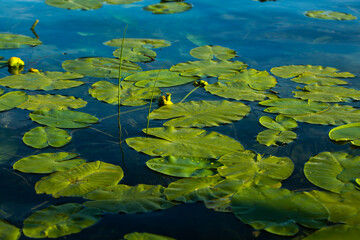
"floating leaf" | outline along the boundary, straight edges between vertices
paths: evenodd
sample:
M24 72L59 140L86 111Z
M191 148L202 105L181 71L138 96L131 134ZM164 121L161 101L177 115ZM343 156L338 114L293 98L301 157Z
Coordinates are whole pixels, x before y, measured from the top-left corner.
M244 82L228 82L222 83L218 82L216 83L207 85L204 89L212 94L222 97L234 99L238 100L255 101L261 101L267 98L268 96L267 92L262 91L258 91L251 88Z
M280 144L285 144L293 142L297 137L296 133L292 131L280 131L269 129L268 129L259 133L256 138L259 143L268 146L277 146Z
M293 118L282 115L278 115L275 120L275 121L271 118L267 116L264 116L260 117L259 121L261 125L265 127L273 130L282 131L290 130L297 127L297 123Z
M148 129L148 134L158 138L138 137L125 139L128 145L138 151L153 156L170 156L168 155L176 156L191 157L214 158L219 157L227 153L243 150L243 146L238 142L231 138L216 132L209 132L199 129L184 128L164 127ZM142 132L146 132L145 128Z
M205 60L200 61L189 61L184 63L180 63L171 67L169 71L177 72L181 72L181 75L184 76L213 77L218 77L223 74L235 73L248 67L245 63L238 61L225 61Z
M303 73L305 74L301 74L298 76L299 77L293 78L290 80L298 83L309 84L316 84L324 86L334 85L349 84L345 81L341 80L337 78L332 77L328 77L318 76L311 73Z
M156 96L161 94L161 90L158 88L137 88L131 83L126 82L122 82L121 85L122 89L120 91L121 101L121 105L130 106L138 106L148 104L153 95L153 99L157 97ZM110 104L117 105L118 103L118 85L112 83L107 81L100 81L93 84L89 91L92 97Z
M75 73L63 72L54 72L32 73L31 72L23 74L8 76L0 79L0 85L12 88L30 90L44 90L65 89L79 86L85 83L80 81L68 80L73 79L83 78L84 76L80 74Z
M154 60L154 59L156 56L156 52L150 49L142 47L134 48L130 48L126 47L128 48L123 48L122 57L123 60L125 60L133 62L146 62ZM118 58L120 58L121 51L121 47L113 52L113 55Z
M145 10L150 11L154 14L171 14L184 12L190 10L192 7L192 5L188 3L180 2L164 2L156 4L150 5L149 5L143 8Z
M266 100L261 102L258 104L270 107L264 110L266 112L275 113L279 113L289 115L311 114L326 110L328 109L330 105L326 103L321 103L309 101L305 101L297 99L285 98L278 98L280 99L276 99ZM297 120L294 116L293 119Z
M23 231L26 236L32 238L56 238L67 235L79 232L86 228L91 226L99 221L101 218L102 213L101 210L94 208L84 208L81 204L77 203L69 203L56 206L51 206L41 210L35 212L24 221Z
M339 12L333 11L316 10L314 11L306 11L305 14L308 17L320 19L331 20L355 20L358 18L350 14L346 13Z
M157 185L150 185L140 184L133 187L125 185L121 185L111 186L104 188L98 189L89 193L83 197L87 199L94 200L96 201L89 201L84 203L85 206L91 207L95 207L107 212L118 213L143 213L170 208L175 205L166 199L164 193L164 187Z
M111 4L129 4L142 1L143 0L105 0L106 3Z
M125 235L124 238L126 240L174 240L176 239L165 236L155 234L147 233L143 233L133 232L135 233L130 233Z
M233 50L225 47L213 45L204 45L206 46L201 46L193 49L190 51L190 55L194 57L199 59L210 60L214 58L216 58L220 60L227 60L236 57L236 52Z
M343 102L353 100L360 100L360 91L353 89L343 87L333 86L322 86L318 85L314 84L316 85L308 85L303 88L298 88L303 91L295 91L291 92L294 93L296 98L300 98L304 100L308 100L324 102Z
M303 193L293 193L286 189L258 187L250 187L248 188L241 188L232 198L231 206L235 215L243 222L249 224L257 230L263 229L271 233L272 233L284 236L293 236L299 231L297 223L309 228L319 228L326 225L328 214L325 208L321 204L311 197Z
M264 90L269 89L275 86L277 82L275 81L277 80L266 71L260 71L253 69L244 69L237 73L221 75L219 78L219 82L223 83L230 82L242 82L246 83L249 87L255 90Z
M67 110L39 110L33 112L29 114L31 119L37 123L49 126L61 128L82 128L90 126L90 124L98 122L98 118L86 113Z
M62 67L67 71L79 73L84 75L93 77L110 78L119 78L119 59L114 58L96 57L89 57L87 58L80 58L73 60L67 60L62 63ZM141 67L134 63L127 61L122 61L121 72L122 78L131 74L142 70Z
M114 165L99 161L94 162L90 162L66 171L54 173L46 177L44 177L36 183L35 188L38 195L44 193L48 194L52 194L53 197L57 198L61 196L68 196L79 197L84 195L99 188L115 185L123 178L123 172L120 166Z
M192 101L184 103L179 103L168 106L164 106L151 112L150 117L152 119L166 119L173 118L173 119L164 123L164 126L185 127L200 127L219 126L219 124L223 124L228 123L239 120L246 116L250 111L250 107L240 102L218 101Z
M43 153L23 158L14 163L13 168L19 171L29 173L51 173L59 171L66 171L73 168L83 164L86 160L78 158L78 154L74 153L64 152L58 152L56 153Z
M34 46L42 44L42 43L40 40L26 36L17 34L11 34L3 33L1 34L0 35L0 49L15 49L20 48L26 46Z
M311 158L305 163L304 170L305 175L308 180L315 185L322 188L333 192L338 193L354 190L356 186L355 180L360 176L360 157L358 156L353 157L344 152L323 152Z
M360 146L360 122L356 122L358 123L354 123L342 125L338 127L334 128L330 130L329 135L330 139L337 141L351 141L351 143L357 146Z
M284 78L289 78L298 76L302 74L311 74L322 77L341 77L343 78L354 77L356 76L348 72L338 72L339 70L335 68L329 67L316 66L308 65L290 65L288 66L275 67L270 70L274 75Z
M217 173L216 168L222 165L212 160L204 158L192 157L183 157L167 156L167 157L151 159L146 162L146 165L151 169L158 172L168 175L178 177L204 177L213 175Z
M163 39L150 39L132 38L128 38L122 39L124 38L120 38L116 39L113 39L106 42L104 42L104 44L109 46L121 48L123 45L123 48L142 48L140 47L149 48L158 48L167 47L171 45L172 44L168 41ZM124 39L124 44L123 42Z
M71 141L71 136L67 131L54 127L35 127L29 131L24 134L23 141L26 145L31 146L31 147L40 149L43 148L50 146L55 147L61 147L65 145Z
M302 239L305 240L326 240L351 239L357 239L360 234L360 227L356 226L340 225L336 225L332 226L324 227L304 238Z
M72 109L81 108L85 106L88 103L80 98L76 98L72 96L52 95L49 94L45 95L39 94L37 95L29 95L27 100L28 101L17 107L19 108L33 111L36 110L50 110L52 109L65 110L69 108L74 108Z
M45 3L51 6L59 8L75 10L75 9L86 10L91 10L98 9L102 7L102 0L46 0Z
M22 104L27 101L28 97L28 96L25 92L21 91L13 91L0 96L0 111L4 111L12 109Z
M20 238L21 234L21 230L18 228L10 224L5 221L0 219L0 239L3 240L16 240Z

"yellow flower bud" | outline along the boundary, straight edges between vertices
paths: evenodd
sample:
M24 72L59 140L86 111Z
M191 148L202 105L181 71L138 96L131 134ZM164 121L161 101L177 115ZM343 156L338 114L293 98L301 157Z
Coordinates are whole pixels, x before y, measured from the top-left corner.
M8 67L11 68L20 68L24 66L25 65L23 61L20 58L16 57L11 57L8 61Z
M31 68L30 67L29 72L36 73L38 73L41 72L37 69Z

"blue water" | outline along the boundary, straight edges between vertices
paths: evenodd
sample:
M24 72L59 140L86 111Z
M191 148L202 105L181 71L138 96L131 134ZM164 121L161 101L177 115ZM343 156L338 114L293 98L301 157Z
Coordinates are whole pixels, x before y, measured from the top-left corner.
M155 15L141 8L159 1L149 0L127 5L105 5L99 9L90 11L66 10L46 5L43 0L0 0L0 32L34 36L30 29L36 19L40 20L35 29L43 44L37 47L6 50L0 50L0 56L7 58L17 56L24 60L27 68L32 67L45 71L63 71L61 65L63 61L80 57L111 57L115 49L101 44L111 39L121 38L127 25L126 38L162 38L172 42L172 46L156 50L157 56L155 61L139 65L145 70L168 68L177 63L194 60L189 53L192 48L207 44L219 45L237 50L239 56L235 60L245 61L252 68L269 71L272 67L294 64L306 64L328 66L360 75L359 61L360 57L360 21L330 21L308 18L303 15L306 10L331 10L350 13L360 18L360 1L322 0L313 1L283 0L264 2L248 0L194 0L185 1L194 5L192 10L183 13L168 15ZM190 239L255 239L252 228L242 223L232 213L221 213L206 209L201 203L183 204L166 210L143 214L106 214L99 223L79 233L60 238L69 240L90 239L120 240L124 234L136 231L161 234L181 240ZM28 111L17 109L0 114L0 139L2 144L11 140L19 143L12 157L0 165L0 217L21 228L23 220L36 210L55 204L82 201L76 198L65 198L55 199L49 196L35 194L34 185L42 176L35 174L26 174L12 171L12 164L21 158L38 152L22 143L22 135L37 125L28 118ZM275 148L268 148L256 142L256 134L263 130L257 121L264 108L255 103L246 102L253 108L251 114L241 121L208 130L215 130L239 140L245 148L264 154L290 157L296 165L293 175L283 183L285 188L296 189L314 188L305 178L302 171L304 163L311 157L323 151L345 151L353 155L359 155L359 148L351 148L350 144L338 145L329 140L327 134L332 127L300 123L296 132L299 136L295 143ZM93 127L114 137L103 134L91 128L70 131L74 140L60 150L78 153L89 161L99 160L124 166L117 140L118 133L117 116L106 118L117 113L117 107L96 100L87 93L91 84L101 79L88 77L82 80L88 83L74 89L50 91L46 93L76 96L88 101L88 105L78 111L90 113L103 120ZM141 183L167 185L177 179L155 173L145 166L148 157L124 145L125 176L121 183L132 185ZM127 113L122 116L123 138L138 136L146 125L147 108L136 112ZM292 97L291 92L299 85L286 79L279 79L275 89L282 97ZM185 86L163 89L172 93L173 102L179 102L193 87L189 84ZM221 99L200 89L193 94L189 100L200 100ZM262 232L256 239L291 239ZM347 80L352 88L360 90L359 77ZM0 72L0 77L10 75L4 67ZM161 121L151 122L151 127L161 126ZM123 112L134 108L122 107ZM350 105L360 107L359 102ZM20 239L29 239L23 235ZM2 133L9 137L1 137Z

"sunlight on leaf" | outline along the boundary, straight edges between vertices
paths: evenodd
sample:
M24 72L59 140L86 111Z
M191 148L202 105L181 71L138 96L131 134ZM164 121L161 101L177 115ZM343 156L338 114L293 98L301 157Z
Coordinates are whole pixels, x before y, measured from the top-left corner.
M0 96L0 111L4 111L12 109L22 104L27 101L28 97L28 96L25 92L21 91L13 91L15 92L10 92Z
M322 77L338 77L345 78L354 77L356 76L348 72L338 72L339 70L335 68L329 67L318 66L308 65L290 65L288 66L275 67L270 70L274 75L284 78L288 78L300 76L302 74L310 74Z
M293 118L282 115L278 115L275 120L275 121L271 118L267 116L264 116L260 117L259 121L261 125L265 127L273 130L282 131L290 130L297 127L298 126L296 121Z
M0 220L0 239L5 240L16 240L20 238L21 234L21 230L18 228L12 225L1 219Z
M338 127L334 128L330 130L329 135L330 139L337 141L351 141L351 143L357 146L360 146L360 141L359 143L360 137L360 122L356 122L358 123L354 123L342 125Z
M268 146L276 146L293 142L297 137L296 133L292 131L280 131L269 129L268 129L259 133L256 138L259 143Z
M206 46L201 46L193 49L190 51L190 55L194 57L199 59L210 60L214 58L216 58L220 60L228 60L235 57L237 53L233 50L225 47L213 45L204 45Z
M303 73L305 74L300 74L298 77L294 78L293 78L290 80L298 83L309 84L316 84L324 86L337 85L348 84L348 82L341 80L337 78L332 77L328 77L318 76L311 73Z
M97 9L102 7L102 0L46 0L45 3L51 6L59 8L68 9L75 10L73 9L86 10L92 10Z
M42 43L40 40L26 36L17 34L11 34L3 33L1 34L0 35L0 49L15 49L20 48L26 46L34 46L42 44Z
M333 225L335 226L330 226L322 228L306 237L302 239L305 240L328 240L349 239L354 239L354 240L358 238L360 234L360 227L358 226L338 225Z
M142 47L132 48L127 47L122 49L122 59L125 60L133 62L146 62L154 60L154 59L156 56L156 52L150 49ZM113 56L120 58L121 51L121 47L113 52Z
M38 148L39 149L44 148L49 146L54 147L61 147L67 144L71 141L71 135L65 130L60 129L55 127L35 127L29 131L24 134L23 141L25 144L34 148Z
M121 48L123 45L123 48L142 48L140 47L149 48L161 48L170 46L172 44L168 41L163 39L152 39L132 38L125 38L124 40L124 44L122 44L123 40L122 38L117 38L119 39L113 39L103 43L108 46Z
M184 12L190 10L192 7L192 5L188 3L180 2L163 2L157 4L149 5L143 8L145 10L150 11L154 14L171 14Z
M70 108L74 109L79 108L86 106L87 102L83 100L80 98L76 98L72 96L52 95L49 94L45 95L40 94L36 95L28 95L28 101L17 107L19 108L33 111L38 110L52 110L50 109L66 110Z
M105 0L106 3L111 4L129 4L142 1L143 0Z
M351 14L333 11L315 10L313 11L307 11L305 12L305 16L313 18L329 20L355 20L358 18Z

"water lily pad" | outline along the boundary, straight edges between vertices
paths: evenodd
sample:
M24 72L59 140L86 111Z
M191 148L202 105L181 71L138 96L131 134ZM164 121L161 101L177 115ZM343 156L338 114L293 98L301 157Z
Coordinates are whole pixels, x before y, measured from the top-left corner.
M102 0L46 0L45 3L51 6L59 8L75 10L75 9L86 10L91 10L98 9L102 7Z
M157 185L150 185L140 184L134 187L120 184L121 185L112 186L100 189L90 192L83 197L95 201L89 201L84 203L85 206L91 207L95 207L107 212L118 213L144 213L159 210L166 209L175 205L167 200L164 193L164 187Z
M157 87L169 87L181 85L186 84L190 82L192 82L198 78L194 77L188 77L180 76L179 73L169 71L169 70L166 69L162 70L152 70L140 72L129 76L124 79L126 81L136 81L136 86L141 87L153 87L155 83L156 88Z
M176 156L191 157L214 158L219 157L227 153L243 150L243 146L238 142L231 138L216 132L209 132L200 129L165 127L158 128L148 128L148 134L158 138L138 137L130 138L126 139L126 143L137 151L153 156L170 156L168 155ZM146 132L145 128L142 132Z
M25 92L21 91L13 91L0 96L0 111L4 111L12 109L22 104L27 101L28 97L28 96Z
M225 47L213 45L204 45L206 46L201 46L193 49L190 51L190 55L194 57L199 59L210 60L214 58L216 58L220 60L227 60L236 57L236 52L233 50Z
M268 129L259 133L256 138L259 143L268 146L276 146L285 144L293 142L297 137L296 133L292 131L280 131L269 129Z
M332 77L328 77L318 76L311 73L303 73L305 74L301 74L297 77L295 78L293 78L290 80L298 83L309 84L316 84L324 86L337 85L348 84L348 82L341 80L337 78Z
M78 158L78 154L74 153L66 152L57 152L55 153L43 153L23 158L14 163L13 168L19 171L29 173L51 173L59 171L66 171L73 168L83 164L86 160Z
M146 165L151 169L158 172L168 175L178 177L204 177L214 175L217 173L217 169L221 164L212 160L204 158L188 157L183 157L167 156L167 157L151 159L146 162Z
M23 231L26 236L32 238L57 238L63 236L68 235L79 232L86 228L91 226L99 221L101 218L102 213L101 210L94 208L84 208L81 204L77 203L69 203L56 206L51 206L41 210L35 212L26 219L25 218L24 224Z
M26 46L34 46L42 44L42 43L40 40L26 36L17 34L11 34L3 33L1 34L0 35L0 49L15 49L20 48Z
M318 66L308 65L290 65L288 66L275 67L270 70L274 75L284 78L289 78L298 76L302 74L311 74L322 77L339 77L343 78L354 77L356 76L348 72L338 72L339 70L335 68L329 67Z
M225 61L205 60L199 61L189 61L184 63L180 63L175 65L170 68L170 71L177 72L181 72L182 77L183 76L214 77L218 77L223 74L227 74L239 72L241 70L242 70L248 67L245 63L238 61Z
M27 73L23 74L8 76L0 79L0 85L12 88L30 90L44 90L65 89L75 87L82 85L85 82L71 80L69 79L74 79L83 78L84 76L80 74L75 73L63 72L54 72L32 73Z
M305 12L305 16L313 18L329 20L355 20L358 18L351 14L333 11L315 10L313 11L307 11Z
M302 239L305 240L326 240L351 239L357 239L360 234L360 227L356 226L340 225L336 225L332 226L324 227L304 238Z
M71 135L65 130L60 129L55 127L35 127L29 131L24 134L23 141L25 144L34 148L38 148L39 149L44 148L49 146L56 147L61 147L65 145L71 141Z
M173 238L156 234L147 233L143 233L133 232L135 233L131 233L124 235L124 239L127 240L176 240Z
M10 224L5 221L0 219L0 239L5 240L16 240L20 238L21 234L21 230L18 228Z
M205 88L206 91L210 92L210 93L221 97L234 99L238 100L253 101L262 101L268 97L270 95L265 92L266 91L261 91L255 90L249 87L249 85L244 82L226 82L224 83L218 82L216 83L207 85Z
M98 118L86 113L67 110L39 110L33 112L29 114L31 119L37 123L49 126L61 128L82 128L90 126L90 124L98 122Z
M231 206L235 215L243 222L249 224L257 230L264 230L276 234L284 236L294 236L299 230L297 223L309 228L320 228L326 225L328 216L327 210L321 204L311 197L303 193L293 193L286 189L277 188L255 187L249 187L247 188L241 188L232 198Z
M125 47L127 48L123 48L122 57L123 60L125 60L133 62L146 62L154 60L154 59L156 56L156 52L150 49L142 47L135 48L131 48ZM113 55L118 58L120 58L121 52L121 47L113 52Z
M143 0L105 0L106 3L111 4L129 4L142 1Z
M145 10L150 11L154 14L171 14L184 12L190 10L192 7L192 5L188 3L180 2L163 2L165 3L161 3L150 5L149 5L143 8Z
M28 101L17 107L19 108L33 111L36 110L52 110L50 109L66 110L69 108L73 108L73 109L85 107L86 105L88 103L80 98L76 98L72 96L53 95L47 94L48 95L39 94L37 95L29 95L27 100Z
M230 122L239 120L246 116L250 111L250 107L240 102L218 101L191 101L184 103L179 103L168 106L164 106L151 112L150 117L152 119L172 119L172 120L165 122L163 126L186 127L200 127L218 126L221 124L230 123Z
M290 130L297 127L297 123L293 118L282 115L278 115L275 120L275 121L271 118L267 116L264 116L260 117L259 121L261 125L270 129L279 131L283 131Z
M272 76L266 71L260 71L253 69L244 69L237 73L221 75L219 78L219 82L223 83L230 82L244 82L251 88L255 90L264 90L269 89L275 86L277 82L275 78Z
M158 88L139 88L135 87L132 83L122 82L121 85L122 89L120 91L121 105L130 106L139 106L148 104L153 95L153 99L157 99L157 96L161 94L161 90ZM118 85L111 83L107 81L100 81L93 84L89 90L91 96L99 100L110 104L117 105L118 103Z
M360 156L352 156L344 152L323 152L313 157L312 157L305 163L304 170L305 175L308 180L315 185L322 188L333 192L338 193L354 190L357 185L355 181L360 175Z
M351 143L357 146L360 146L360 122L356 122L358 123L354 123L342 125L338 127L334 128L330 130L329 135L330 139L337 141L351 141Z
M90 162L63 172L57 172L43 178L35 184L35 189L38 195L44 193L48 194L52 194L53 197L57 198L61 196L67 196L80 197L86 194L99 188L115 185L123 178L123 172L120 166L115 165L99 161L94 162Z
M86 58L80 58L73 60L67 60L62 63L62 67L66 70L72 72L79 73L84 75L93 77L110 78L119 78L119 59L114 58L96 57L90 57ZM140 66L135 63L123 60L125 61L122 61L121 72L122 77L124 77L134 73L142 70Z
M106 44L104 45L121 48L123 45L123 48L142 48L140 47L149 48L158 48L167 47L171 45L172 44L168 41L163 39L152 39L132 38L125 38L124 41L124 45L123 42L123 38L119 38L117 39L113 39L103 43Z

